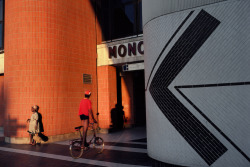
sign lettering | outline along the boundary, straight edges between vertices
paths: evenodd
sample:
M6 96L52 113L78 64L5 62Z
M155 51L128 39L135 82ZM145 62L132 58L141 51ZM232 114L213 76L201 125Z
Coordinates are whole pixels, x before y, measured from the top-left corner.
M142 55L144 54L143 41L141 41L137 43L136 42L130 43L126 44L128 45L122 44L118 46L114 46L108 47L109 49L109 59L116 58L117 58L117 56L121 57L122 58L126 57L127 55L130 56L137 56L137 52Z

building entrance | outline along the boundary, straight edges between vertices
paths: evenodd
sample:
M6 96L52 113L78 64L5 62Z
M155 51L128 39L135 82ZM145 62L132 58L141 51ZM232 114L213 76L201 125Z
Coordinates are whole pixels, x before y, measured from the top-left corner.
M134 105L135 121L135 125L138 126L145 126L146 124L146 117L145 100L145 89L144 74L144 70L133 71L133 81L134 99Z
M145 93L144 74L144 70L129 71L123 72L122 71L120 67L117 67L117 104L121 104L123 108L125 121L124 124L125 127L138 126L145 126L146 124L146 119L145 98Z

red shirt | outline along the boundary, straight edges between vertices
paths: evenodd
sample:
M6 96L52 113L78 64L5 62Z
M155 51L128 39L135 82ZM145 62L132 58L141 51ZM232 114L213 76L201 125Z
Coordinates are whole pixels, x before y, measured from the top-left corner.
M92 109L91 105L91 101L88 99L82 99L80 103L79 111L79 115L85 114L83 115L89 116L89 109Z

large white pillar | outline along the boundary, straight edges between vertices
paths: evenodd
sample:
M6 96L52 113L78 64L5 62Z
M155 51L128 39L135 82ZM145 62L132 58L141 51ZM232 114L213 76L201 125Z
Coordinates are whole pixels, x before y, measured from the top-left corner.
M212 166L221 167L250 166L250 102L250 54L250 0L245 0L143 0L142 6L143 10L143 23L144 43L146 100L148 155L163 165L167 163L186 166Z

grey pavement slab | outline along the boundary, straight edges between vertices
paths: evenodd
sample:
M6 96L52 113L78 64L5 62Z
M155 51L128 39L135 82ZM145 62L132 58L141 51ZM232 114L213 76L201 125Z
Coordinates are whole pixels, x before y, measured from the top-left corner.
M0 142L0 166L9 167L29 166L46 167L68 166L72 167L77 166L93 166L124 167L136 167L151 166L151 158L147 156L146 133L145 127L140 127L138 128L133 128L107 134L97 134L104 139L105 145L103 153L99 154L95 152L90 150L83 153L82 157L78 159L74 159L70 156L69 151L69 141L64 141L53 143L38 145L34 146L22 144L11 144Z

